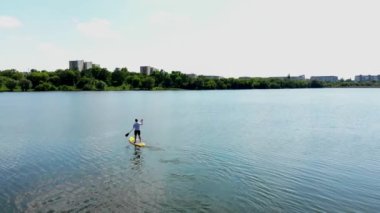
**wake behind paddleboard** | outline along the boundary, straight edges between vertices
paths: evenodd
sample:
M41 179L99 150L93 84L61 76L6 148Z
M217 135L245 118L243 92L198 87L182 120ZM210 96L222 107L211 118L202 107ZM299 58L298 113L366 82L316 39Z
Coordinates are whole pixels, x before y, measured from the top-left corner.
M139 142L135 143L135 139L132 135L132 137L130 137L128 141L133 145L140 147L144 147L147 145L143 142Z

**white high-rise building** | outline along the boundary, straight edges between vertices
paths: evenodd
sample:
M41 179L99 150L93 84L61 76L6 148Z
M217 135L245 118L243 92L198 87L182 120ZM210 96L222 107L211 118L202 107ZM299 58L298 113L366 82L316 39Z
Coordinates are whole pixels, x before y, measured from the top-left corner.
M91 62L86 62L83 60L73 60L75 61L70 61L69 64L69 69L74 70L82 71L83 70L87 70L93 68L93 63Z
M158 69L150 66L141 66L140 69L140 73L145 75L149 75L153 73L151 72L158 71Z
M83 69L86 70L93 68L93 66L92 62L84 62L84 65Z
M70 61L69 64L69 69L74 70L82 71L84 67L84 61L82 60L76 60L74 61Z

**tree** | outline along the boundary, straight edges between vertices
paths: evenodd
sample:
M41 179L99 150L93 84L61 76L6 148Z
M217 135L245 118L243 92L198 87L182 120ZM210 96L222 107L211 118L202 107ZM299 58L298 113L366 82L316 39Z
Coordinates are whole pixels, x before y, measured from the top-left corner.
M13 79L8 79L5 84L7 88L11 91L13 91L17 86L17 81Z
M267 89L269 87L268 82L268 81L264 79L260 79L257 83L257 86L255 83L254 87L255 85L255 88L262 89Z
M52 85L52 84L48 82L43 82L45 83L39 84L36 88L35 86L35 91L55 91L56 89L56 87Z
M185 81L184 77L185 75L178 71L173 71L170 75L170 76L172 87L179 88L181 88L183 84Z
M128 84L123 84L121 87L122 90L130 90L131 88L132 87Z
M21 88L22 91L27 91L32 88L32 82L29 80L25 79L21 79L19 82L19 84Z
M217 84L215 82L213 79L210 79L206 81L204 86L206 90L207 89L216 89Z
M142 82L142 86L144 89L151 90L154 86L155 82L154 78L150 77L147 77L143 79Z
M75 88L72 86L62 85L60 86L59 86L58 90L63 91L75 91Z
M6 77L16 80L21 80L23 77L24 79L24 77L23 73L21 73L14 69L9 69L11 70L4 70L0 72L0 75Z
M53 84L55 86L60 86L61 82L61 81L60 77L56 74L55 73L51 75L49 79L49 82Z
M1 88L5 82L5 80L6 78L2 76L0 76L0 90Z
M163 81L162 85L167 88L171 88L173 86L172 79L169 77L171 76L165 75Z
M37 87L40 84L48 81L49 77L49 74L47 72L43 72L35 71L33 72L31 72L28 76L27 74L27 79L31 81L33 86L33 87Z
M80 79L77 84L77 88L79 89L88 90L92 90L94 86L95 80L91 78L84 77Z
M108 70L104 68L95 67L91 69L90 68L93 77L97 80L101 80L108 84L110 84L111 78L111 74Z
M198 77L194 82L194 89L204 89L204 87L205 81L204 83L204 78Z
M84 69L86 70L82 70L80 73L81 77L93 78L92 71L91 69Z
M96 85L96 89L98 90L102 90L101 91L105 90L105 89L107 85L105 82L101 81L97 81L95 87Z
M281 87L281 85L277 82L273 81L268 83L270 84L268 85L270 89L280 89Z
M87 91L89 91L94 90L94 85L92 84L85 84L82 88L82 90Z
M111 79L113 87L114 86L121 86L124 82L125 81L128 74L128 72L124 69L116 69L111 75Z
M153 71L150 76L154 78L155 79L155 83L160 86L163 86L163 82L164 80L168 75L169 74L163 71Z
M141 86L141 81L139 77L137 76L133 76L133 78L131 80L131 84L133 88L140 88Z
M62 85L75 86L80 79L80 72L75 70L60 70L55 73L59 76L60 80L60 84Z
M227 85L224 81L220 80L216 80L217 88L220 89L227 89Z
M322 88L323 87L323 83L319 81L315 80L312 80L310 84L310 87L313 88Z

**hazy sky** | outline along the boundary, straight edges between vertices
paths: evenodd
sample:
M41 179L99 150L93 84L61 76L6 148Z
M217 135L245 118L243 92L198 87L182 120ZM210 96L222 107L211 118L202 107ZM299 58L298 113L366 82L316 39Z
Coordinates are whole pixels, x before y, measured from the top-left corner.
M380 0L111 0L0 0L0 69L15 68L24 71L32 68L52 70L68 67L68 60L81 59L92 61L112 70L116 67L127 67L131 70L138 70L140 65L151 65L168 71L175 70L190 73L230 76L281 76L289 74L294 75L337 75L348 79L356 74L380 74Z

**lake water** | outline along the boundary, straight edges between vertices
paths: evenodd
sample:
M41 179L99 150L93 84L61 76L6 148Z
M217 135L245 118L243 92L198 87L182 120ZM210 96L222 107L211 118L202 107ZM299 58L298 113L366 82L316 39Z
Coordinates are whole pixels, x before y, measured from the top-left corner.
M131 92L70 92L24 93L0 93L0 212L39 211L46 212L51 210L82 212L90 211L139 212L306 212L314 211L343 212L361 211L366 212L380 212L380 89L307 89L303 90L185 91ZM132 128L134 118L145 118L141 134L149 147L137 149L128 144L124 134Z

